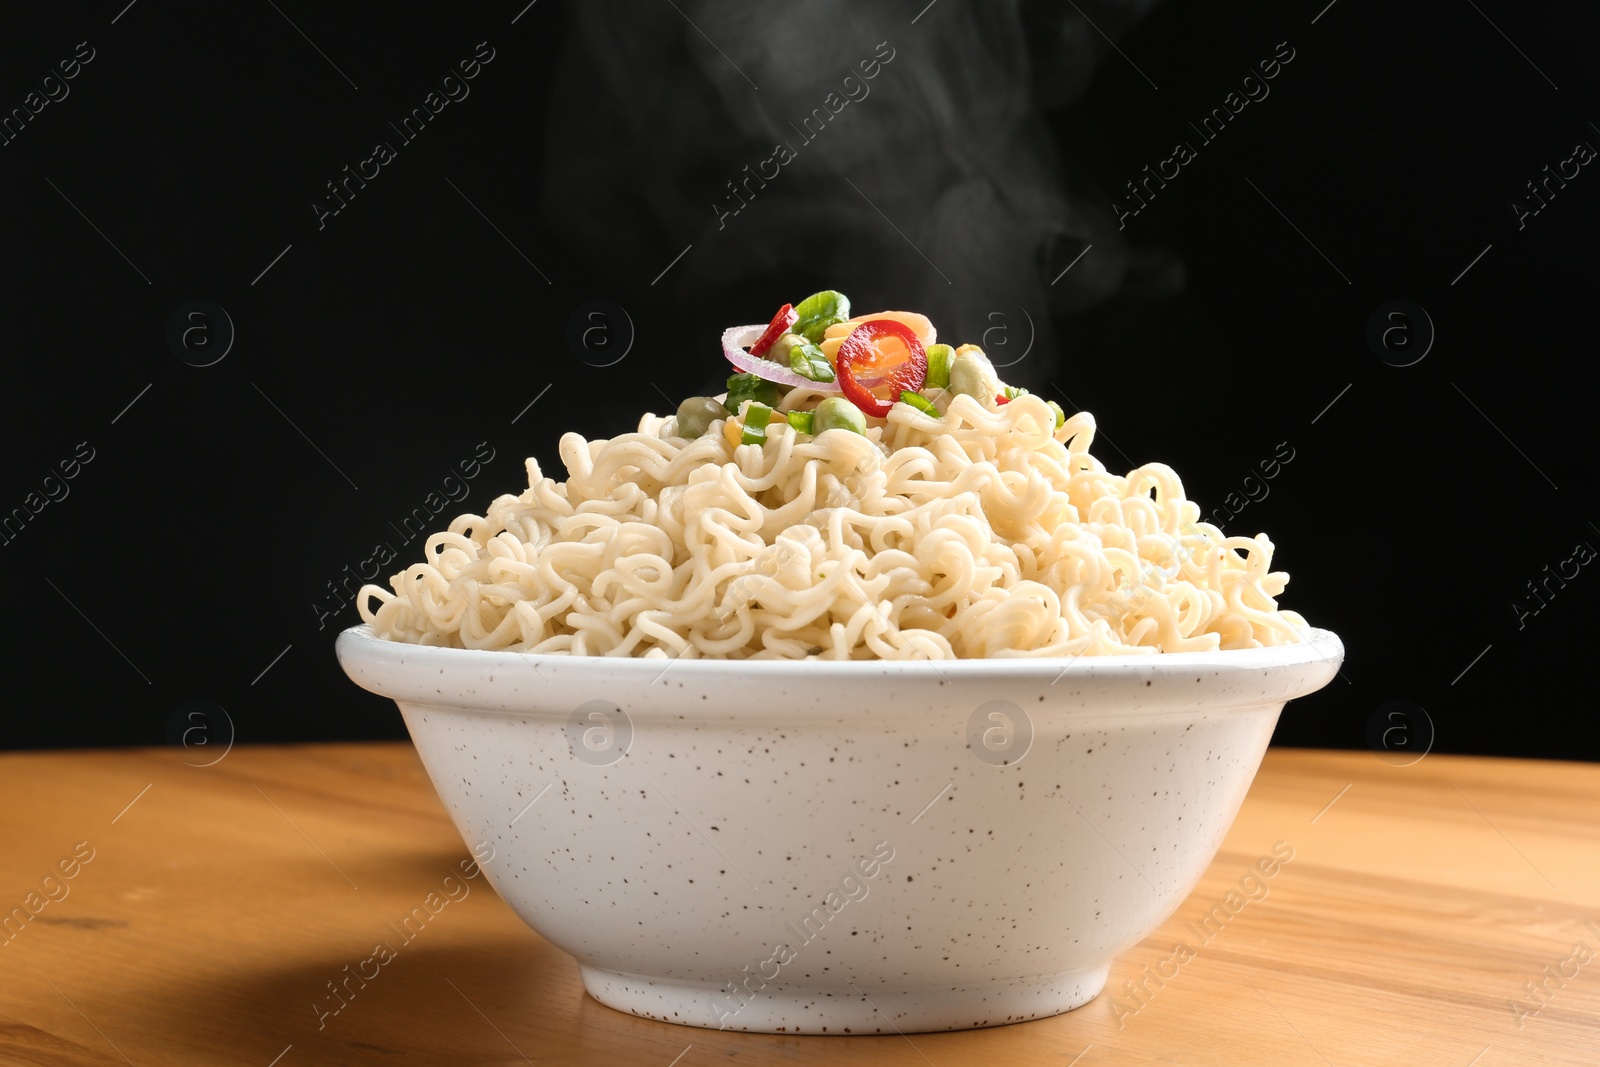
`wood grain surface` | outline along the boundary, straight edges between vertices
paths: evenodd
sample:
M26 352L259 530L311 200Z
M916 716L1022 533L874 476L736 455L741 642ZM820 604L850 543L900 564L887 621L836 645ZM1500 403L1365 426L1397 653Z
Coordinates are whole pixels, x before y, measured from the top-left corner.
M0 755L0 914L12 917L0 936L0 1064L14 1065L603 1064L689 1067L810 1063L878 1065L1050 1064L1473 1065L1600 1063L1600 766L1429 756L1411 767L1391 767L1372 754L1271 750L1241 815L1200 886L1158 933L1117 960L1105 994L1068 1015L997 1029L949 1034L841 1038L723 1033L636 1019L585 997L574 961L523 926L479 877L403 944L395 927L469 857L408 744L237 747L212 767L186 766L181 749ZM381 940L402 946L335 1016L328 988L361 966ZM1245 880L1275 848L1294 853L1269 879Z

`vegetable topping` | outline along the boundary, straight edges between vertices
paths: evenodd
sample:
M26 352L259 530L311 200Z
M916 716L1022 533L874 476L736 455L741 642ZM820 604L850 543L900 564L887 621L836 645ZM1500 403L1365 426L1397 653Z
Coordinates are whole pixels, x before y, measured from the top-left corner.
M926 380L928 367L927 356L920 341L908 326L893 319L873 319L859 324L838 348L837 379L846 397L866 414L885 418L902 392L919 392Z

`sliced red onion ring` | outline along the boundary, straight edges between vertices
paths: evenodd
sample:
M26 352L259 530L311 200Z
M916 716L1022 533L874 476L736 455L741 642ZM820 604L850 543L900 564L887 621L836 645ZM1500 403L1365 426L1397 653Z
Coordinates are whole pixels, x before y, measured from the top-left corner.
M774 361L751 355L746 348L758 340L766 329L765 324L730 327L723 333L722 342L725 356L731 364L743 371L754 374L762 379L792 388L803 387L817 392L835 394L843 392L836 382L815 382Z

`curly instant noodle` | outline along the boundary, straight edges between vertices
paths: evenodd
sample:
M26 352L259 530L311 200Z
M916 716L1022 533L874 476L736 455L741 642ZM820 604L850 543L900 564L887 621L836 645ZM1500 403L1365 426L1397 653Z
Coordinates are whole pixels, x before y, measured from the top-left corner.
M739 428L718 420L692 441L679 435L676 417L643 416L637 432L592 442L569 432L559 443L567 480L548 479L529 458L527 491L495 499L485 515L464 514L426 541L425 558L391 580L392 591L368 584L357 599L361 616L382 638L423 644L540 653L650 657L883 659L1069 656L1249 648L1298 642L1304 619L1275 605L1289 576L1270 570L1273 546L1267 536L1229 536L1205 522L1172 468L1153 462L1117 476L1090 454L1096 423L1087 412L1059 421L1053 408L1032 393L998 404L941 392L931 414L901 402L862 433L830 428L812 437L776 418L760 444L733 444ZM822 391L800 387L783 396L779 411L813 408Z

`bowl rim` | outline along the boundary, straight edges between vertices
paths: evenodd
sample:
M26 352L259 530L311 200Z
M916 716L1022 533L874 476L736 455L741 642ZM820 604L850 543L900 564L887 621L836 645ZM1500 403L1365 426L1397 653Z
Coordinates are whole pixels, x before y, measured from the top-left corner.
M1035 657L887 660L672 658L617 657L460 648L395 641L378 637L367 623L346 628L336 639L336 655L348 671L351 661L395 665L427 666L446 670L495 672L553 670L562 673L600 668L622 680L655 677L669 662L676 675L768 674L776 677L803 671L809 676L820 670L863 676L1031 677L1040 674L1095 678L1113 676L1148 677L1152 674L1188 674L1196 669L1231 674L1306 667L1321 662L1338 669L1344 658L1344 645L1336 633L1311 626L1300 631L1307 640L1293 644L1244 649L1189 652Z

